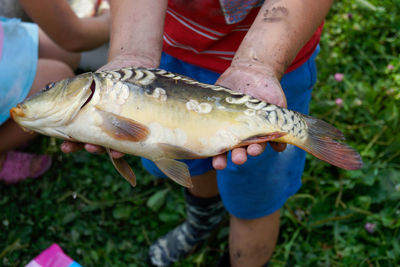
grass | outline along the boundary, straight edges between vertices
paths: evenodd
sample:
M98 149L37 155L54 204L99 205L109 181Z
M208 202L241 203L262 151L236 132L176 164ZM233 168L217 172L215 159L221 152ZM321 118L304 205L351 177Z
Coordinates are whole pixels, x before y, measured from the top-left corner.
M282 210L282 225L277 247L272 260L273 266L397 266L400 261L400 136L399 130L400 84L400 14L400 1L353 0L344 2L337 1L327 19L321 42L321 52L318 58L319 78L314 90L311 114L332 123L344 132L350 144L361 152L365 165L363 169L351 172L340 170L311 157L308 160L301 190L286 203ZM30 149L52 154L54 162L50 171L37 180L27 180L14 186L0 185L0 266L22 266L54 242L58 243L68 254L84 266L145 266L148 245L155 239L184 220L184 202L180 187L170 182L153 180L142 168L138 159L133 157L127 158L139 177L138 186L134 189L116 173L106 156L91 155L84 152L68 155L60 153L57 140L40 137ZM175 266L211 266L227 246L226 241L228 232L227 220L214 234L208 242L198 247L195 252ZM344 79L340 82L335 80L334 73L343 73Z

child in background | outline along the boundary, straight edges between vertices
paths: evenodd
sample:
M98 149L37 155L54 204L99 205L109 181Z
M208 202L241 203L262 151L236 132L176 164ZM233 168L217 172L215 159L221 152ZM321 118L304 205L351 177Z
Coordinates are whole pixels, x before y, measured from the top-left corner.
M66 0L47 0L35 1L21 0L20 3L24 10L35 23L22 22L18 19L0 17L0 82L1 86L0 95L0 180L11 184L30 177L34 178L43 174L51 166L51 158L46 155L37 155L15 151L19 147L35 137L35 135L25 132L11 120L9 120L9 109L41 89L51 82L74 76L73 70L79 65L79 52L95 48L109 41L109 12L104 12L98 16L87 18L78 18Z

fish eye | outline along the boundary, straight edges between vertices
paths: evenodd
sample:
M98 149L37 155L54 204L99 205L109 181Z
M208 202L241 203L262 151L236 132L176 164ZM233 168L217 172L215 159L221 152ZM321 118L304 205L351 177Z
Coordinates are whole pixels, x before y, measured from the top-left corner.
M54 88L55 83L53 82L49 83L40 91L46 91L52 88L53 86Z

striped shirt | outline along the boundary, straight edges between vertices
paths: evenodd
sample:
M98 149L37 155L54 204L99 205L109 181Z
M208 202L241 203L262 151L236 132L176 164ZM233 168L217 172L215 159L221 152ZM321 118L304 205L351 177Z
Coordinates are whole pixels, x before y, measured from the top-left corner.
M240 44L253 22L263 2L260 0L169 0L165 22L165 26L163 40L164 51L170 55L189 63L220 73L226 70L229 66ZM303 47L287 70L287 72L295 69L309 59L319 42L322 29L322 24L307 43Z

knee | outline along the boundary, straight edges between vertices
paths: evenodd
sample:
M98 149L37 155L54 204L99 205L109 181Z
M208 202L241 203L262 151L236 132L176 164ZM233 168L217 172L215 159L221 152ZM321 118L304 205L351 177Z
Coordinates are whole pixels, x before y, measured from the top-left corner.
M59 60L49 59L39 59L38 64L38 73L39 75L43 75L45 77L53 78L57 80L60 80L74 76L74 73L71 67L67 64L66 63Z
M29 95L31 95L47 85L48 83L62 80L68 78L73 77L74 73L70 67L65 63L57 60L51 59L39 59L37 67L36 75Z

